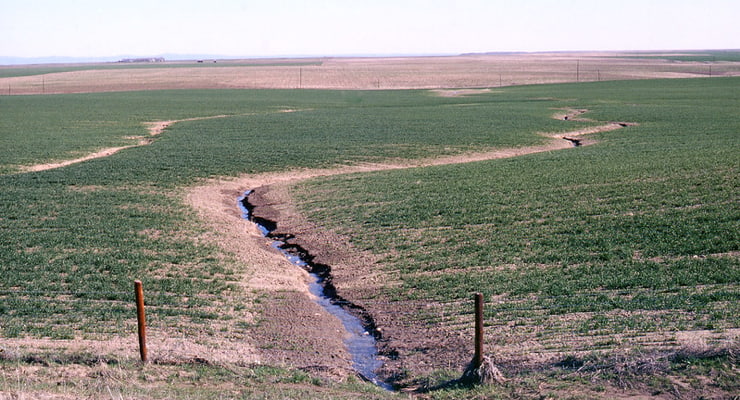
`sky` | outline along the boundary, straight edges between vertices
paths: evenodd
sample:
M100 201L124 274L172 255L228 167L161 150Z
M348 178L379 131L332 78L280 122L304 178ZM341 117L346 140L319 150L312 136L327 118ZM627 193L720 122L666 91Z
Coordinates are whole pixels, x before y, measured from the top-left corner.
M740 49L740 1L732 0L358 0L0 0L0 57L86 57L155 56L165 54L202 54L236 57L457 54L474 52L634 50Z

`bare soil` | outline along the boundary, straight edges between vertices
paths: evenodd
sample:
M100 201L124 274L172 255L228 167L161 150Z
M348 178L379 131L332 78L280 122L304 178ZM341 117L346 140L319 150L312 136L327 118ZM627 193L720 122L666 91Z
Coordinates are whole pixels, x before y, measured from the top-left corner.
M130 146L125 146L106 148L84 156L79 158L49 163L37 164L25 167L20 170L23 172L35 172L59 168L78 163L98 158L107 157L127 148L135 147L138 145L128 145Z
M676 62L659 58L649 59L628 58L628 53L579 53L491 55L487 54L438 57L350 58L330 58L295 60L297 65L259 65L259 60L227 60L210 67L205 67L194 62L192 69L177 62L172 68L162 68L165 64L152 68L122 69L95 69L95 64L88 70L52 73L41 75L0 78L0 95L76 93L141 90L191 89L263 89L267 88L290 89L418 89L485 88L530 84L638 79L709 77L709 67L703 62ZM712 63L712 76L740 76L740 62ZM449 91L442 91L439 95L462 95Z

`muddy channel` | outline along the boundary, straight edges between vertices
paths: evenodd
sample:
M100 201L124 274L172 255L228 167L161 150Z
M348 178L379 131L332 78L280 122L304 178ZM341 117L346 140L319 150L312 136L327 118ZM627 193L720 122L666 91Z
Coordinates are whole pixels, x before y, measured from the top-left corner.
M242 218L253 222L265 238L272 240L271 246L281 252L292 265L305 270L309 273L310 279L308 288L310 293L315 296L315 302L331 315L337 318L344 328L344 343L352 359L352 366L356 373L363 378L375 384L388 390L392 390L392 386L381 379L376 371L383 366L383 362L378 355L377 341L382 337L372 318L367 311L338 295L334 285L330 266L315 261L315 257L301 245L293 242L294 235L276 232L278 222L257 215L254 211L255 207L250 201L250 196L255 192L251 189L244 192L237 200L237 204L242 213Z

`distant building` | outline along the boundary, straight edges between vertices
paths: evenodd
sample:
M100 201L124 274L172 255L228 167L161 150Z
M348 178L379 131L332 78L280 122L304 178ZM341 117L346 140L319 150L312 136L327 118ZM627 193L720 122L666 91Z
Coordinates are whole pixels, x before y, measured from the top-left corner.
M156 57L158 58L130 58L124 59L117 61L120 63L150 63L165 62L165 59L161 57Z

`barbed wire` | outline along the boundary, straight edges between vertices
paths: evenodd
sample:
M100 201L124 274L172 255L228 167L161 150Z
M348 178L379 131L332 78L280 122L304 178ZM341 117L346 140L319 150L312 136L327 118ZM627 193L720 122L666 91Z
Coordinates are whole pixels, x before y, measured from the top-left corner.
M740 327L736 317L739 306L724 301L685 310L687 303L679 301L670 307L624 309L612 303L616 298L622 301L641 296L668 296L686 300L696 293L711 294L715 289L727 292L737 291L738 285L707 285L700 287L688 286L677 288L618 290L576 293L569 295L496 296L485 302L484 325L490 334L485 339L486 345L501 349L510 357L526 357L533 351L542 354L609 349L631 343L654 346L674 346L678 323L688 325L704 319L712 319L715 312L725 311L728 317L714 322L718 329ZM153 332L184 339L208 336L250 341L253 335L295 321L296 313L280 313L280 308L297 306L296 302L308 301L303 293L296 292L296 296L274 296L234 294L211 294L160 292L147 292L145 296L148 322ZM31 337L50 323L45 318L64 316L71 326L65 327L62 320L55 329L74 329L74 322L83 320L82 332L102 337L129 334L136 325L134 293L113 291L9 290L0 290L0 332L9 325L14 326L16 336L28 331ZM330 301L351 310L361 304L358 314L368 314L381 325L384 340L401 330L424 341L431 332L445 332L459 338L474 337L474 299L455 299L450 301L415 299L360 299L356 304L346 300ZM318 330L305 332L306 349L297 346L279 333L264 351L315 354L318 350L308 345L345 338L346 332L329 333ZM612 326L615 320L639 315L644 310L655 311L658 315L650 315L648 323L616 328ZM224 304L228 306L228 318L221 313ZM43 303L57 306L38 310ZM459 347L440 351L459 352ZM96 324L95 320L112 322L108 324ZM446 339L439 339L438 344L444 347ZM441 368L449 360L439 360ZM591 316L605 320L590 321ZM581 303L577 298L590 300Z

